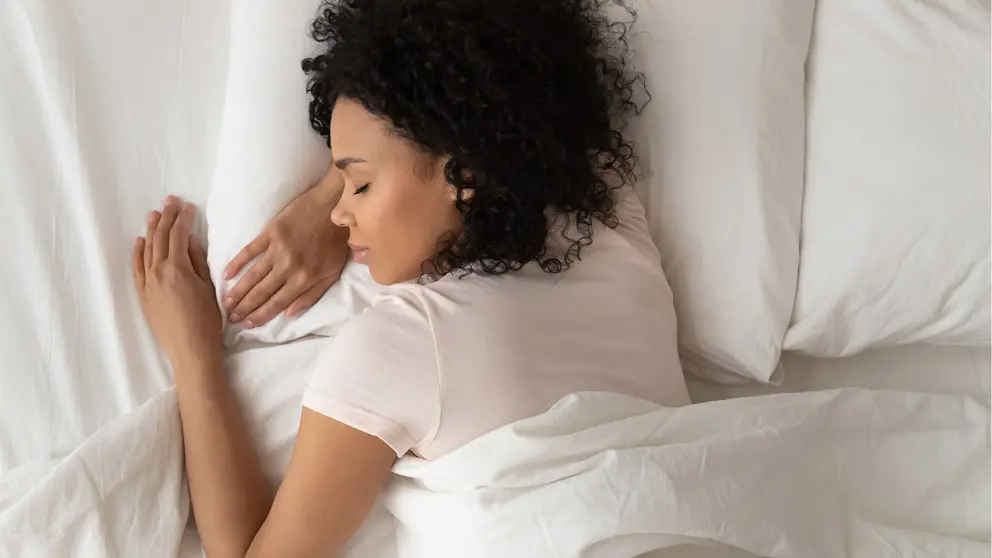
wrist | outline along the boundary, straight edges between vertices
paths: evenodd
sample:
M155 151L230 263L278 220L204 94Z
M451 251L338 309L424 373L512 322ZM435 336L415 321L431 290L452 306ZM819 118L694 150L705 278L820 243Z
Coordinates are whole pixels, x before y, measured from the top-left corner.
M221 366L223 359L222 351L219 343L215 346L207 345L193 346L183 351L176 352L170 356L170 360L173 366L175 373L184 373L180 371L189 371L193 372L218 368Z

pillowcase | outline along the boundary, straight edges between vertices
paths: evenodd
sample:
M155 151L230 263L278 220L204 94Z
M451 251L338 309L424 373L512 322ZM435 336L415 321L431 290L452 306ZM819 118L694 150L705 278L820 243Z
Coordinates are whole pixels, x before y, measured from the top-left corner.
M810 60L807 169L800 276L792 326L786 337L786 348L820 356L845 356L872 347L919 342L962 345L988 345L990 332L990 144L989 3L964 0L869 2L861 0L819 0Z
M246 245L261 233L269 221L290 202L319 181L330 162L330 153L323 138L310 129L305 75L301 69L301 60L315 52L316 45L308 36L308 26L316 14L319 0L245 0L231 4L231 33L230 62L215 174L206 209L208 228L208 259L219 302L251 266L246 266L239 277L225 282L221 276L224 267ZM368 305L380 288L372 280L365 266L349 261L340 279L319 302L299 317L292 319L280 315L265 325L249 330L238 324L230 324L225 331L225 344L230 346L240 341L285 342L311 334L333 335L346 320Z
M673 294L679 321L680 352L685 370L714 380L773 379L792 309L798 269L805 131L804 69L813 17L814 0L779 0L759 2L732 0L642 0L635 5L638 15L630 41L634 66L646 74L652 99L629 130L647 177L636 187L645 207Z

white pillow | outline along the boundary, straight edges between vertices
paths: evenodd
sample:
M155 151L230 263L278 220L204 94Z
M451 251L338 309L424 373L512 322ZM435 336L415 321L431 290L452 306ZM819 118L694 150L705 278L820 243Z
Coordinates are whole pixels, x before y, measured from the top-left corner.
M636 66L647 74L652 100L630 131L648 178L638 186L676 303L683 368L696 374L718 380L749 377L768 382L773 377L793 305L798 266L804 151L804 69L814 9L814 0L779 0L760 2L733 0L643 0L637 3L638 19L631 40Z
M989 3L961 0L867 2L863 0L819 0L810 60L807 171L800 277L792 327L786 336L786 348L823 356L845 356L870 347L918 342L988 346L990 330L990 116Z
M316 14L319 0L243 0L231 4L231 34L230 63L216 169L206 209L208 228L208 258L219 301L241 276L225 283L220 276L224 267L248 243L255 238L282 208L319 180L329 164L330 157L326 142L309 128L306 77L301 68L301 59L315 52L316 46L308 36L308 26ZM349 262L340 281L313 307L298 318L289 319L282 314L264 326L249 330L233 324L226 329L225 343L229 346L239 341L284 342L311 334L332 335L349 318L366 306L379 289L371 279L365 266Z

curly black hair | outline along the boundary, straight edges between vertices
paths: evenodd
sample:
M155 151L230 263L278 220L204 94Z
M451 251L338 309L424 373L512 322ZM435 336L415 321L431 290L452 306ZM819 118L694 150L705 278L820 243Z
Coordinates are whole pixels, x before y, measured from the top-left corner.
M361 103L369 112L388 120L398 134L430 153L451 157L444 168L446 181L458 190L456 206L463 216L463 228L459 237L441 241L431 264L441 274L456 271L502 274L536 260L546 272L556 273L570 266L592 240L594 219L615 228L617 220L613 190L634 181L637 163L632 144L621 134L630 114L643 108L633 101L637 84L647 93L643 74L628 71L628 30L636 14L625 0L323 0L310 32L326 51L302 62L308 78L310 125L330 142L329 129L333 105L340 96ZM566 252L554 256L547 249L549 230L547 208L568 215L577 237L566 237ZM627 22L609 18L608 4L625 10ZM472 196L461 196L464 189L472 189Z

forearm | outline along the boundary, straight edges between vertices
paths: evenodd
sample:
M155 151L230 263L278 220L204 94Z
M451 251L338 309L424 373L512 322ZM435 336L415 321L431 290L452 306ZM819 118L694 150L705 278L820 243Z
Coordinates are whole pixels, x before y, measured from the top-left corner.
M273 492L262 472L258 458L251 445L246 426L224 372L219 348L214 351L194 351L173 363L178 394L186 457L186 467L194 514L206 554L211 558L244 557L256 534L267 516L272 503Z

